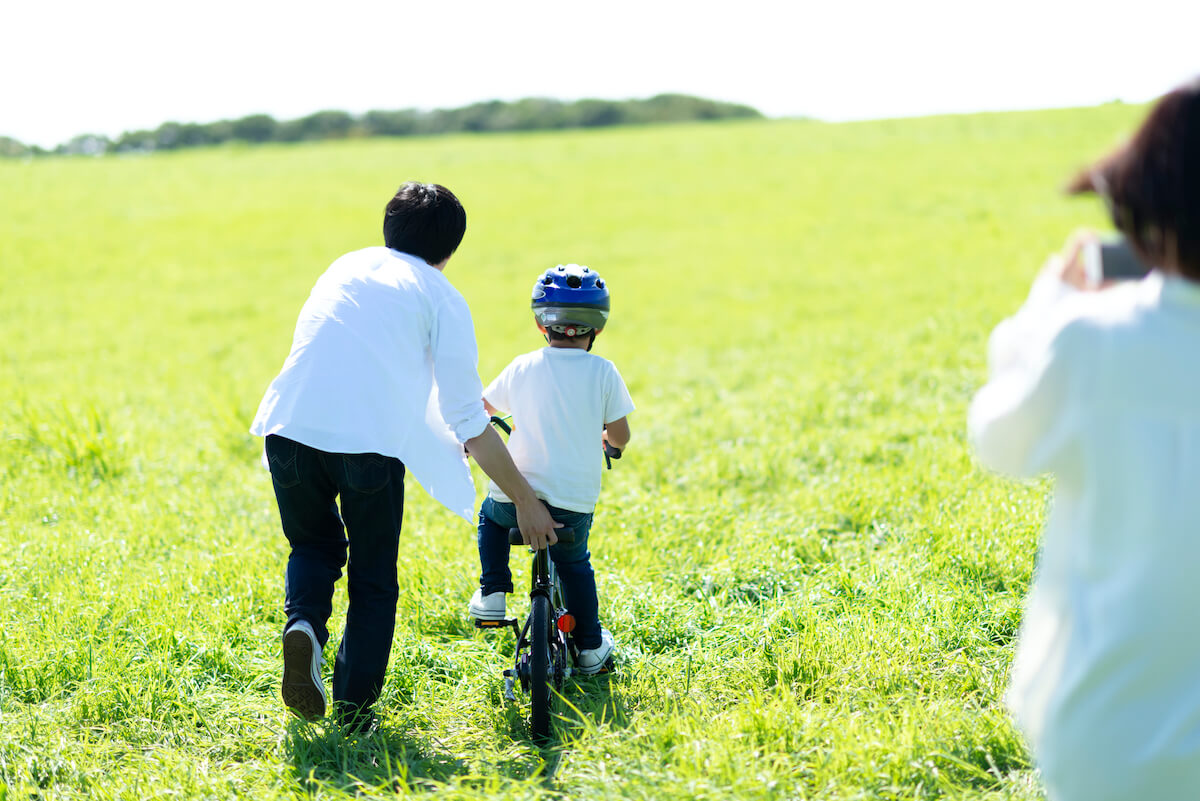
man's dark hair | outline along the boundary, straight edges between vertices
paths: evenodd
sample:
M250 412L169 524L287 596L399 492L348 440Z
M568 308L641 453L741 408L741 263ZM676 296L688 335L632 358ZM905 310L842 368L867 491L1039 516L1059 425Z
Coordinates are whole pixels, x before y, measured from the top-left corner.
M409 181L402 185L386 206L383 228L385 245L389 248L414 255L433 265L440 263L454 253L461 242L466 230L466 213L457 197L443 185Z
M1131 140L1125 145L1076 176L1067 186L1070 193L1095 192L1106 200L1115 227L1123 233L1146 261L1158 266L1173 262L1187 278L1200 282L1200 78L1169 92L1158 101Z

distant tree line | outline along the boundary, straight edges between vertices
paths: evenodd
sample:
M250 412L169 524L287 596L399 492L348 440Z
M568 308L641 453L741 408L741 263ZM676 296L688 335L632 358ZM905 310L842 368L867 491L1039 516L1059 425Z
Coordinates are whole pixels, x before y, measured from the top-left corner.
M126 132L114 140L100 135L84 134L49 150L0 136L0 156L19 157L34 155L65 154L95 155L180 149L234 142L257 144L272 142L297 142L348 138L426 136L466 132L525 131L762 117L761 113L749 106L709 100L681 94L663 94L647 99L618 101L589 99L568 102L549 99L531 98L511 102L498 100L477 103L456 109L373 111L358 116L335 110L320 111L298 119L279 121L266 114L255 114L238 119L204 123L167 122L155 129Z

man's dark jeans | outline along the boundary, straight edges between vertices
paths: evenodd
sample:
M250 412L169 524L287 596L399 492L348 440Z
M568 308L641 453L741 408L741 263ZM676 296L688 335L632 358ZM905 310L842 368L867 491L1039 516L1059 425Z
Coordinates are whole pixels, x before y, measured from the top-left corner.
M574 529L574 543L555 544L548 549L560 577L568 610L577 622L573 638L580 649L599 648L601 640L596 584L588 547L588 537L593 517L592 513L584 513L548 506L548 510L554 520ZM513 592L512 574L509 565L510 546L508 536L508 529L518 527L514 504L495 501L489 497L485 499L480 509L477 540L481 563L481 592L485 595L500 591Z
M405 467L398 459L373 453L345 454L324 452L275 434L266 438L265 446L283 530L291 546L285 578L286 628L302 618L311 624L323 648L329 637L328 620L331 615L334 586L348 560L348 605L345 628L335 661L333 677L334 710L345 723L365 718L381 692L392 642L398 593L396 567L403 508ZM340 514L335 498L340 498Z

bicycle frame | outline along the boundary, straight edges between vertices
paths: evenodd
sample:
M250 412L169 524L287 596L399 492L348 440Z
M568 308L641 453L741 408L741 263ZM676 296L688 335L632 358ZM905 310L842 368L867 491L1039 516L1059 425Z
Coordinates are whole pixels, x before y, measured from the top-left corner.
M544 598L547 602L549 637L549 645L555 656L550 663L550 678L557 687L561 688L562 680L570 674L570 663L565 659L573 645L568 635L573 626L573 619L566 613L564 597L553 560L549 556L548 547L534 552L531 567L530 597L531 609L536 598ZM519 657L522 650L534 645L532 613L519 632L514 621L514 631L518 637L517 653ZM573 542L573 531L569 529L556 529L560 542ZM521 545L523 541L517 528L510 531L510 544ZM521 661L518 657L516 668L520 677ZM529 692L524 677L522 677L522 688Z
M571 675L575 647L570 635L575 620L566 612L562 589L548 547L533 552L529 614L522 627L516 618L492 621L476 620L476 628L491 629L512 627L517 639L513 668L504 671L506 700L516 702L515 687L518 681L522 689L531 699L530 729L536 739L548 739L553 693L561 693L566 679ZM560 542L573 542L575 533L569 527L555 530ZM509 531L510 544L519 545L524 543L518 528Z

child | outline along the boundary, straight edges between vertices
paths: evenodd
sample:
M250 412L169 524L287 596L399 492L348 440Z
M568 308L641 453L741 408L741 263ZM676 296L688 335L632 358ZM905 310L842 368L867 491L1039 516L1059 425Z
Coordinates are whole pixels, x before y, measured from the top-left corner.
M561 578L568 610L576 620L577 669L584 674L600 673L614 649L612 634L600 627L596 587L587 541L601 484L602 442L624 449L631 435L626 417L635 407L615 365L589 351L606 322L611 302L605 281L589 267L568 263L546 271L534 284L531 304L537 325L549 346L515 358L482 393L488 413L511 412L514 427L508 446L516 466L547 506L553 519L575 530L574 543L551 545L549 552ZM509 550L508 530L515 525L514 509L509 499L493 481L479 512L478 543L481 565L481 585L468 604L471 616L483 620L499 620L505 617L505 593L514 591L508 562Z

